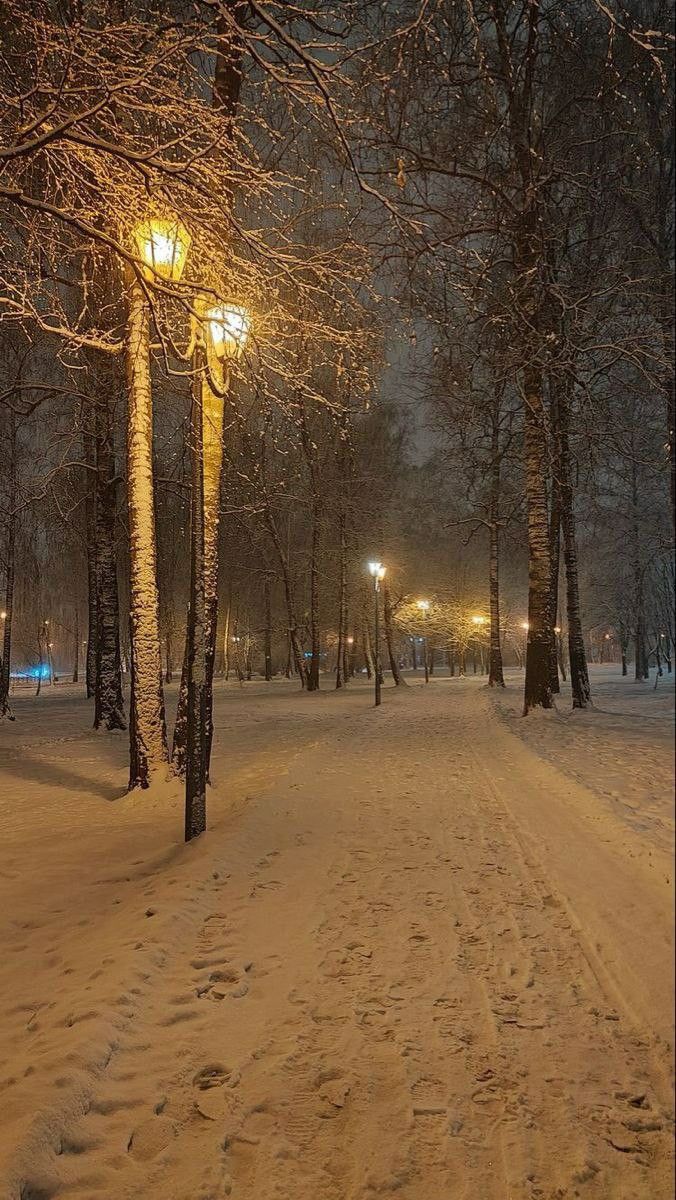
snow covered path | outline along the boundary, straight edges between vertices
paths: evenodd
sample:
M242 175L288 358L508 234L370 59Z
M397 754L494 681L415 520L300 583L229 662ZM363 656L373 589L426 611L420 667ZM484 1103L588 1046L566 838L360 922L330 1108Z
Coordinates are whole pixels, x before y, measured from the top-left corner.
M280 683L220 691L209 835L187 848L181 845L181 791L172 783L153 794L122 799L126 740L79 732L88 717L83 702L61 695L17 704L21 721L2 732L3 859L0 868L2 1044L0 1058L0 1195L6 1200L373 1200L569 1200L665 1200L670 1194L671 957L672 908L669 727L664 697L623 685L624 707L567 719L552 713L517 723L518 691L496 699L472 679L386 692L379 711L360 684L344 695L301 696ZM597 763L610 754L630 802L622 794Z

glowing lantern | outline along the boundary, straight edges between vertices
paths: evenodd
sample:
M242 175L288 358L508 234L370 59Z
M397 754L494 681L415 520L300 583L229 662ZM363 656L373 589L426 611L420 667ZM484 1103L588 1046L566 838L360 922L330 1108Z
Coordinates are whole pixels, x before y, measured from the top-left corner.
M149 277L155 275L167 280L178 282L182 276L191 242L190 233L178 218L169 219L151 218L137 227L134 234L138 249L139 256L149 271Z
M215 354L220 359L238 358L242 355L249 333L251 322L249 313L243 306L226 304L208 309L205 313L209 338Z

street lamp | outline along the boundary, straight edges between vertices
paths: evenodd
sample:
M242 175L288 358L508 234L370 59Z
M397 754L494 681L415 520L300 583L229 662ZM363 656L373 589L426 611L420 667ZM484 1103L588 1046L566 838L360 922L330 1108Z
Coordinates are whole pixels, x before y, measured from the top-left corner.
M128 273L129 299L126 362L128 386L127 441L127 475L130 557L130 620L132 665L130 786L148 786L152 767L167 759L166 730L161 680L161 673L152 448L153 425L150 356L150 322L148 301L143 278L150 283L158 279L177 283L182 276L190 244L190 234L179 219L170 217L149 217L133 230L133 238L142 268L142 277L131 266Z
M163 218L153 217L137 226L134 231L139 257L143 264L145 277L151 280L154 276L171 281L178 282L182 276L191 242L190 234L184 224L177 218Z
M424 661L425 683L429 684L429 664L428 641L428 620L429 616L430 602L426 600L418 600L417 607L424 613L425 626L424 649Z
M218 576L218 536L224 428L225 397L230 381L229 363L243 354L251 323L247 309L235 304L211 305L202 294L196 301L191 426L192 498L190 544L191 577L187 647L187 670L185 740L186 793L185 841L195 837L206 829L206 792L213 732L213 713L212 683L215 652ZM180 758L175 744L175 762Z
M226 304L208 308L204 315L206 322L209 342L217 358L222 362L241 357L250 332L251 320L248 311L240 305Z
M483 649L478 641L478 636L483 625L486 624L486 618L482 615L473 615L471 618L472 625L476 626L477 635L473 640L473 673L476 674L476 660L477 656L476 652L478 647L482 674L484 669Z
M386 569L379 561L372 561L367 565L374 582L374 598L375 620L374 630L375 636L375 706L379 706L381 702L381 683L380 650L379 603L380 583L386 574Z

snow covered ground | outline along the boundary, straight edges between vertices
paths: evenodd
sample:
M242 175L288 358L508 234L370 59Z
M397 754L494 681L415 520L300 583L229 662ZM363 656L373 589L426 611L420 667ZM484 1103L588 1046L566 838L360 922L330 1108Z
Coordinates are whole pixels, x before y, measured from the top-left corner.
M0 727L0 915L3 955L0 964L0 1197L9 1200L372 1200L391 1196L401 1200L664 1200L671 1195L672 777L672 693L666 679L657 688L620 678L615 667L594 670L595 711L570 715L565 694L557 712L520 718L520 676L514 672L500 696L487 691L481 677L388 689L378 711L362 681L345 692L305 696L284 681L219 686L208 835L186 848L182 843L182 792L174 782L126 798L126 735L94 735L87 703L67 687L15 698L16 723Z

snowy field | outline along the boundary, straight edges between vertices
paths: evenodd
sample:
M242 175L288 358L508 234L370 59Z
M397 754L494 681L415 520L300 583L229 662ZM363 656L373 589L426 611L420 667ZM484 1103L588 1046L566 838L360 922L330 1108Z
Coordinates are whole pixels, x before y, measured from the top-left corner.
M666 677L657 687L621 679L617 667L592 669L596 709L571 715L565 694L557 712L520 718L520 675L512 673L505 694L490 694L480 676L386 690L378 711L364 682L309 697L285 681L219 686L208 835L187 847L182 844L182 789L174 782L126 797L127 735L93 734L90 707L74 688L14 696L15 724L0 727L1 912L0 1197L4 1200L376 1200L664 1200L672 1195L671 1140L673 845L673 696Z

